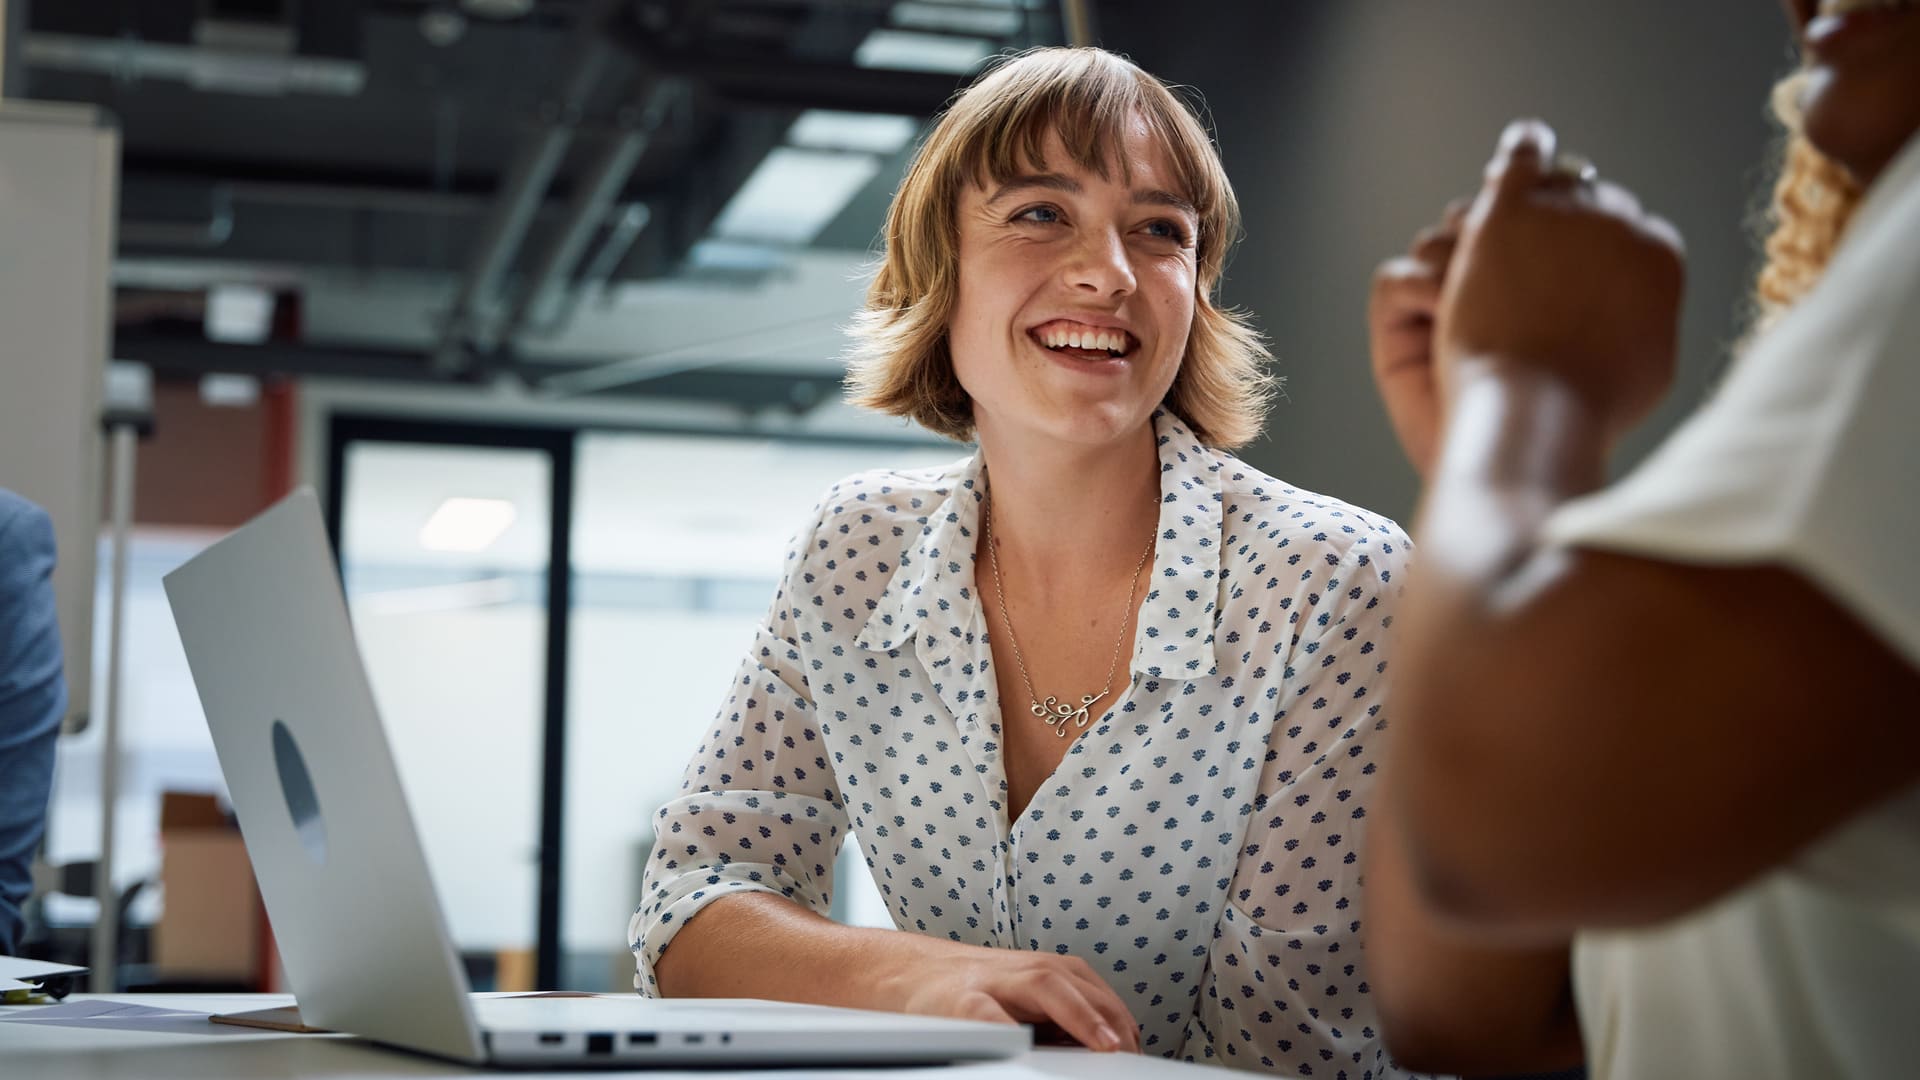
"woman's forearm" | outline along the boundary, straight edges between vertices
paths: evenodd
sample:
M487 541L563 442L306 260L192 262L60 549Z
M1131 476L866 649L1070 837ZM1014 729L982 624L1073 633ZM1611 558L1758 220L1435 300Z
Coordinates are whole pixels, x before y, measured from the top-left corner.
M674 936L654 967L661 994L671 997L752 997L855 1008L888 1009L898 996L895 980L939 942L894 930L846 927L781 897L749 891L718 899L699 911Z
M1387 1045L1397 1064L1419 1072L1468 1076L1493 1076L1551 1072L1581 1065L1584 1052L1571 994L1569 945L1508 948L1467 941L1448 931L1418 902L1409 873L1404 845L1391 813L1375 815L1368 838L1365 866L1365 938L1373 997Z
M1513 846L1514 830L1527 828L1519 807L1553 805L1553 793L1526 788L1556 782L1527 746L1557 729L1568 702L1551 684L1557 666L1513 615L1565 569L1551 552L1542 553L1537 537L1546 519L1563 501L1597 488L1604 478L1604 437L1571 389L1548 375L1488 362L1460 362L1440 459L1426 494L1416 535L1419 555L1403 609L1393 698L1396 723L1390 797L1383 809L1406 842L1410 887L1428 907L1455 914L1482 906L1489 876L1506 873L1523 845ZM1503 944L1525 938L1503 933Z
M1396 1062L1419 1071L1465 1075L1502 1075L1552 1071L1580 1065L1584 1053L1570 993L1570 950L1565 939L1515 947L1465 939L1438 919L1427 903L1413 856L1426 838L1416 826L1436 796L1452 807L1478 796L1445 779L1455 698L1465 687L1498 693L1501 679L1490 670L1467 674L1455 658L1472 650L1510 584L1526 573L1541 524L1561 501L1599 485L1604 467L1597 430L1570 392L1550 379L1466 361L1456 369L1451 416L1418 531L1419 552L1398 643L1391 711L1397 717L1381 803L1370 828L1366 858L1366 941L1383 1032Z

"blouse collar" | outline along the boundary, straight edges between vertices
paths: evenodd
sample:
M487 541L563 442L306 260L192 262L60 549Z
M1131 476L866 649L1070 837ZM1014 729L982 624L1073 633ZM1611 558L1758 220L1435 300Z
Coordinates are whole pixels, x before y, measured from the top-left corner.
M1141 610L1154 616L1140 619L1129 669L1133 676L1189 679L1215 674L1215 629L1220 605L1222 516L1221 457L1203 446L1182 421L1162 408L1153 417L1161 476L1161 503L1152 574ZM923 520L919 543L901 561L854 644L865 651L884 651L914 646L937 654L941 667L954 660L959 651L985 639L976 593L973 561L985 492L982 457L977 452L941 491L945 501Z

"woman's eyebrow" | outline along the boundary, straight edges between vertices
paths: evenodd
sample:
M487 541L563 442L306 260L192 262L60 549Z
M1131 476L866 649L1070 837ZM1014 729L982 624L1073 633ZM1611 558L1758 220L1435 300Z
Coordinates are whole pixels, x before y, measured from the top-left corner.
M1084 193L1083 185L1072 178L1058 173L1021 174L1013 177L999 187L986 202L990 205L1017 191L1032 188L1054 190L1076 195Z
M1132 202L1136 205L1155 205L1164 206L1184 212L1197 220L1199 216L1197 209L1189 199L1169 191L1158 189L1136 190L1132 196Z
M986 201L986 205L992 205L1012 194L1025 190L1037 188L1077 195L1084 193L1084 185L1071 177L1057 173L1037 173L1014 176L998 188ZM1130 200L1136 205L1158 205L1181 211L1197 219L1200 215L1191 200L1172 192L1161 189L1135 189Z

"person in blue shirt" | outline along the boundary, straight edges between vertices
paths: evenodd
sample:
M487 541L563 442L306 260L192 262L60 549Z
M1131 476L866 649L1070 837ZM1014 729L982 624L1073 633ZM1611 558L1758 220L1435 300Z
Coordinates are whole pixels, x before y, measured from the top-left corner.
M43 509L13 493L0 488L0 955L14 954L22 928L21 906L31 892L30 863L44 831L55 755L55 739L67 706L67 691L51 576L56 552L52 523Z

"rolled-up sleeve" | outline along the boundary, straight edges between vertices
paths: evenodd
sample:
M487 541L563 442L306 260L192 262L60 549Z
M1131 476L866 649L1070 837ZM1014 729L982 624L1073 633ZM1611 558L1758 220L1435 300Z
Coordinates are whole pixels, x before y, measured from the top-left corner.
M654 968L680 928L713 900L746 890L782 896L825 916L829 910L833 863L847 828L847 815L815 717L796 608L812 591L805 560L814 530L805 530L789 551L786 575L767 618L742 662L715 723L688 765L680 796L662 806L654 819L655 845L644 876L643 899L629 926L629 941L637 959L636 989L649 996L660 995Z

